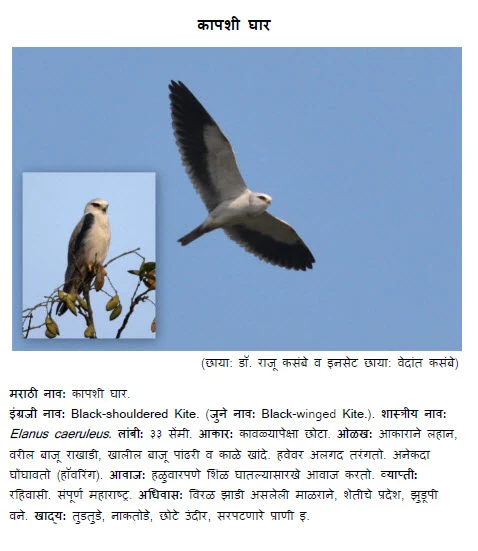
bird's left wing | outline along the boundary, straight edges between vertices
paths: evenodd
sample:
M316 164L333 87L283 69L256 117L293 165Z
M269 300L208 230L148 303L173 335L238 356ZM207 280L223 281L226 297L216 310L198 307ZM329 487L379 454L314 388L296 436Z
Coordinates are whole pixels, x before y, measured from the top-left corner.
M172 81L169 86L173 127L174 133L184 166L196 190L200 195L208 210L212 210L220 203L229 199L234 199L243 193L247 188L239 171L231 145L217 124L188 88L181 82Z
M265 211L259 216L249 218L243 223L223 228L228 236L247 251L264 260L274 265L278 265L289 269L302 270L311 269L315 260L311 252L297 233L290 225Z
M91 229L94 223L94 214L89 213L84 215L74 229L70 238L68 249L68 263L81 265L83 256L82 250L84 246L84 242L88 233Z
M65 272L65 283L63 288L65 292L78 292L78 287L84 275L85 268L84 263L84 241L95 220L93 214L85 214L75 227L70 238L68 248L68 259L67 268ZM57 313L62 316L66 310L66 305L60 302L57 307Z

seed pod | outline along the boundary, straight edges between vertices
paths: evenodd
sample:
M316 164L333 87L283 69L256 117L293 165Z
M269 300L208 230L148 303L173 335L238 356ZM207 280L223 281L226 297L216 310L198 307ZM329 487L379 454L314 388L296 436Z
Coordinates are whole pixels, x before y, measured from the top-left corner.
M56 336L60 334L58 326L54 320L50 317L48 315L45 319L45 323L47 328L49 332Z
M155 333L156 331L156 318L154 318L151 324L151 332Z
M48 327L45 331L45 336L49 338L50 339L52 339L56 337L56 334L53 333L49 331Z
M78 296L77 294L76 299L78 303L83 309L87 311L88 310L88 306L85 300L79 295Z
M103 288L105 280L106 271L102 266L98 266L95 278L94 287L97 292L101 290Z
M118 304L119 304L120 300L119 296L117 294L111 298L107 303L106 306L106 310L109 311L114 310Z
M68 308L76 317L77 315L77 310L75 305L74 302L67 298L65 301Z
M88 325L84 332L84 336L87 338L94 338L95 336L95 329L93 325Z
M122 310L122 305L120 304L118 304L111 313L109 318L111 321L115 319L121 314Z

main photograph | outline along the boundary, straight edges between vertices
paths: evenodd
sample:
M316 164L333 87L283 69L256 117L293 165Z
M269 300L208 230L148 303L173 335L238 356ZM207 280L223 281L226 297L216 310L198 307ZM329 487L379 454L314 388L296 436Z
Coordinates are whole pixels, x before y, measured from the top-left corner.
M457 48L108 48L18 48L13 50L13 166L14 234L13 349L116 348L114 340L79 339L73 342L42 339L25 343L20 326L22 305L22 222L22 173L27 172L156 172L156 266L158 319L155 339L131 341L131 349L176 350L461 350L461 50ZM139 216L145 200L139 187L122 216ZM47 254L65 256L65 250L50 250Z

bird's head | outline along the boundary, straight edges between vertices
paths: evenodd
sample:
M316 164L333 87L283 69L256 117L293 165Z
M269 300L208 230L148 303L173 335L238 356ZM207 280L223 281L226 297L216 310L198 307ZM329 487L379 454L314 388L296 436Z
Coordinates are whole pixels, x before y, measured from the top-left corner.
M272 199L269 195L262 193L252 193L250 197L250 204L253 208L256 213L259 214L263 212L268 208L272 201Z
M109 205L107 201L103 199L99 198L95 198L88 202L85 208L84 213L86 214L90 213L94 214L99 212L106 213Z

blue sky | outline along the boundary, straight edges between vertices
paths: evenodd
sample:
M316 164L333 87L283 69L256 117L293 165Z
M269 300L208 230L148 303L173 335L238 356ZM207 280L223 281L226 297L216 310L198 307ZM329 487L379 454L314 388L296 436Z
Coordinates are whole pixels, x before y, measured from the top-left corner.
M158 334L153 341L131 341L118 346L166 350L440 350L461 349L461 49L188 48L110 49L15 49L13 56L13 193L14 274L13 305L14 348L117 348L118 342L23 342L20 338L22 172L157 172L156 245L158 265ZM171 79L182 80L205 106L232 143L242 174L251 189L269 194L274 199L269 212L292 223L317 259L312 271L298 273L269 265L242 250L218 230L183 248L176 240L204 220L206 211L183 169L172 134L167 86ZM109 198L116 223L141 213L138 203ZM73 207L65 243L89 196ZM54 212L47 194L38 198L38 213ZM64 272L65 245L48 253L60 259L59 278Z

